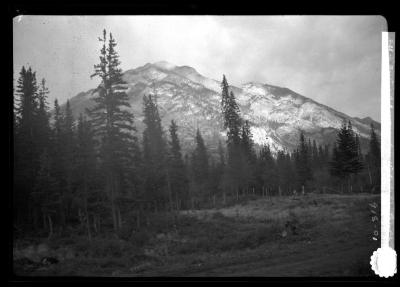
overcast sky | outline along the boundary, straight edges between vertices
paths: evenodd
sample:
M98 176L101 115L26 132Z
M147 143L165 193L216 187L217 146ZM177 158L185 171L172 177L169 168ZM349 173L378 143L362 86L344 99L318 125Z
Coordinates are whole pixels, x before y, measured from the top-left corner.
M31 66L39 78L46 78L51 94L48 101L52 104L56 97L62 102L78 93L95 87L98 81L90 79L94 64L98 63L99 43L96 38L101 35L103 28L111 31L118 44L117 48L124 70L163 60L179 65L191 66L204 76L220 80L225 73L229 83L235 85L253 81L291 88L294 91L352 116L364 117L369 116L380 122L380 96L381 32L387 30L385 19L379 16L116 16L22 16L14 18L14 79L17 79L22 65Z

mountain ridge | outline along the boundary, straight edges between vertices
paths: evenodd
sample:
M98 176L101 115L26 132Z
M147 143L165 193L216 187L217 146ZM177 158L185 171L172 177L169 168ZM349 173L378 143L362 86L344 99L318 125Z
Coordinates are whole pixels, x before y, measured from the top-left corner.
M220 82L203 76L190 66L178 66L165 61L154 62L132 69L126 70L122 75L128 86L127 92L132 111L136 118L135 123L138 127L139 135L143 129L142 118L142 99L144 94L156 94L161 117L165 130L171 119L175 120L180 128L179 135L182 139L183 148L187 150L193 147L193 141L195 130L199 127L211 152L216 151L219 140L225 142L225 134L222 127L222 117L220 109ZM330 144L335 140L336 132L344 120L351 120L355 131L360 135L362 148L366 150L370 123L379 124L376 128L379 136L380 124L368 117L362 119L349 116L330 107L319 103L312 99L297 93L288 88L250 81L237 87L231 84L230 88L236 97L243 118L249 120L254 140L257 145L270 144L271 150L275 153L279 150L293 150L297 142L299 131L303 130L306 136L316 140L320 144ZM71 107L75 117L93 104L90 98L94 88L76 95L70 101Z

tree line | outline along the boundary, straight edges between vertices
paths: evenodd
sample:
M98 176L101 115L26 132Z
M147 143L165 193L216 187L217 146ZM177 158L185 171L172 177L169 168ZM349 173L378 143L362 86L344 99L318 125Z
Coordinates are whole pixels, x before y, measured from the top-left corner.
M344 122L333 147L318 144L300 132L298 145L294 151L279 151L275 156L267 144L257 150L253 140L249 122L241 117L239 107L224 75L221 86L221 107L226 135L226 143L219 142L218 156L211 156L203 139L201 130L197 129L194 139L195 146L194 150L183 153L178 135L179 127L173 119L168 127L163 127L158 109L156 94L148 94L143 97L144 132L140 138L135 127L135 118L131 111L117 51L115 38L104 30L100 42L99 63L94 66L94 73L90 76L100 78L100 83L93 93L94 106L75 119L68 100L63 110L56 99L52 114L47 101L49 92L44 79L37 84L36 73L30 67L21 69L15 93L15 104L13 120L14 156L14 185L13 196L14 226L24 230L45 230L51 236L56 232L64 232L71 226L80 225L90 239L109 225L117 235L132 219L137 227L145 224L143 214L162 211L173 211L214 206L240 200L244 196L269 196L298 194L318 190L325 192L336 190L343 192L369 191L374 187L378 192L380 187L380 144L372 124L369 151L365 156L361 152L359 136L352 129L351 122Z

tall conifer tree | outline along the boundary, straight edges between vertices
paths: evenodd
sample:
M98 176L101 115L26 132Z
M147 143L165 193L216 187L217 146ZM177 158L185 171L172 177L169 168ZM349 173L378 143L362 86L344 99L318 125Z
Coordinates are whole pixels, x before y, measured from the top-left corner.
M101 82L94 93L94 98L95 106L88 111L95 136L100 138L100 156L106 180L106 190L109 197L111 213L113 220L114 231L118 231L122 226L122 222L119 197L120 198L126 189L127 174L126 171L134 164L130 151L135 141L135 129L133 125L134 118L132 113L128 109L130 106L126 92L127 87L122 78L122 72L118 54L115 49L117 43L110 32L107 44L107 33L105 29L102 36L99 40L102 46L100 52L100 62L94 66L94 74L90 77L96 77L100 78Z

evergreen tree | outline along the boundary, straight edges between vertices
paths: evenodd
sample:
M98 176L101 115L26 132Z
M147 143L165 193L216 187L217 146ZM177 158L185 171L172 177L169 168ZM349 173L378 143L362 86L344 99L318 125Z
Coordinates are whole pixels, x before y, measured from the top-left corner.
M267 191L270 195L272 191L277 190L278 180L278 174L275 160L272 155L269 145L264 145L260 151L258 163L258 169L261 173L260 175L261 179L262 189Z
M298 150L298 160L296 164L297 171L299 182L299 188L303 188L304 185L304 188L307 182L307 181L312 180L311 160L311 156L310 151L312 150L308 144L307 146L305 139L304 134L301 130L300 135L300 140Z
M287 186L288 180L285 173L287 167L286 162L286 156L284 152L285 151L280 150L277 154L276 163L278 178L279 188L281 188L285 190L287 189Z
M196 146L192 156L192 175L195 187L195 191L198 196L202 198L208 195L207 193L209 170L209 161L207 149L199 129L197 129L195 140L196 142Z
M35 186L35 179L40 163L40 156L38 144L38 133L37 129L39 100L37 90L36 74L30 67L26 69L22 67L17 83L16 91L15 128L15 140L14 153L15 157L14 168L14 216L17 224L22 223L31 223L36 217L37 212L31 202L31 197L32 187Z
M177 133L178 128L175 122L172 119L169 129L171 139L169 143L170 147L169 154L169 162L168 166L169 172L170 182L173 193L172 195L178 209L183 205L178 202L182 202L185 206L188 199L187 195L188 187L188 181L184 164L182 157L181 148L179 140Z
M96 184L97 176L97 163L95 147L95 141L93 131L89 121L81 114L78 121L76 140L76 145L74 166L75 176L74 174L75 183L78 187L76 197L75 197L79 210L82 210L84 214L84 223L89 239L91 239L92 235L90 220L91 216L95 224L95 217L102 213L100 209L104 209L101 195L97 191Z
M346 122L343 122L342 126L337 136L336 145L333 151L333 155L331 165L331 174L337 176L342 180L347 179L348 181L349 189L351 189L351 175L359 172L362 168L362 164L359 157L358 152L358 148L356 142L356 138L352 128L351 122L349 121L346 126Z
M40 156L39 161L39 171L35 178L34 192L35 196L34 201L36 205L36 211L40 212L44 223L43 227L47 228L47 220L52 223L52 219L49 217L54 217L55 214L51 214L50 210L54 213L55 199L59 199L55 188L57 183L51 173L51 166L52 162L50 157L51 153L51 129L49 121L50 116L48 111L47 98L49 91L46 85L45 79L42 80L38 88L38 107L35 121L34 121L36 133L36 138L37 152ZM37 220L38 215L35 215L35 220ZM52 232L52 227L49 233L50 235Z
M56 180L51 173L51 159L46 149L41 154L40 159L39 170L37 175L37 179L32 193L33 197L33 202L37 207L40 210L43 224L42 228L48 229L49 237L51 237L53 233L54 227L54 221L58 212L60 196L58 186Z
M250 188L250 187L254 188L255 180L254 176L255 172L256 156L254 148L254 144L251 132L249 123L246 119L242 127L241 139L242 149L242 156L243 156L241 169L242 171L242 178L241 182L242 182L244 188Z
M52 174L56 183L59 196L59 202L57 216L58 214L58 220L61 226L65 226L66 220L65 196L66 192L66 167L64 153L64 123L65 119L64 114L59 105L57 99L55 99L54 104L54 121L52 133L52 143L53 145L51 150L52 166Z
M45 151L48 153L50 152L51 138L51 130L49 121L50 117L48 104L47 101L47 96L49 92L48 88L47 88L45 79L42 79L38 91L38 97L39 105L37 115L37 121L36 121L38 133L37 137L38 149L39 154Z
M220 194L223 188L222 183L223 174L225 169L226 162L225 157L225 150L223 146L221 141L219 141L218 144L218 160L217 162L212 169L211 176L212 177L210 180L212 185L213 191L213 200L215 204L215 200L216 196Z
M72 175L73 171L74 149L75 149L74 120L71 109L69 100L67 100L65 108L64 117L62 124L61 141L61 148L62 152L61 156L62 160L60 164L62 164L64 170L63 179L63 185L64 191L62 199L65 211L66 220L68 220L71 215L72 202L73 198L72 182L73 180Z
M234 95L232 91L229 91L229 87L224 74L222 82L222 111L224 118L224 127L227 132L227 163L223 178L223 189L229 192L236 191L237 196L242 185L241 179L242 177L243 155L241 147L241 139L240 135L241 129L241 121L239 108Z
M107 35L106 30L103 30L103 37L99 39L102 45L100 52L100 63L94 66L95 71L91 77L99 77L101 82L95 91L95 97L93 98L95 105L92 109L88 110L95 136L100 139L100 157L106 180L105 188L109 197L111 213L113 220L114 231L118 231L122 227L122 223L120 207L120 198L126 190L127 172L134 165L132 155L130 152L135 142L133 120L133 115L128 109L130 106L126 92L127 88L122 78L122 71L120 67L119 57L115 49L116 43L110 32L107 46Z
M324 149L323 149L322 145L318 145L318 164L319 168L323 168L325 165L326 160L325 159Z
M319 168L319 157L317 145L315 139L314 139L312 143L312 169L315 170L318 166Z
M144 184L147 199L155 202L156 205L160 204L164 205L169 195L172 201L172 198L170 193L166 169L166 159L165 154L167 150L166 143L164 139L162 127L157 105L154 101L152 95L143 97L144 109L143 111L145 128L143 132L143 158L145 175Z

